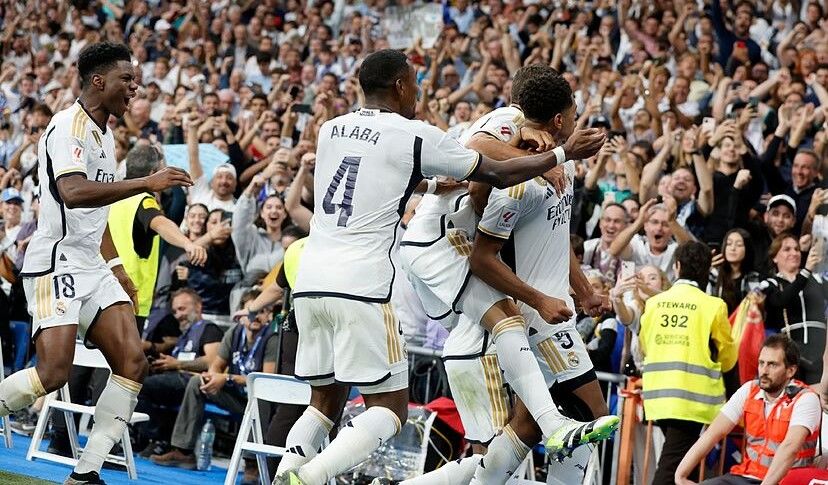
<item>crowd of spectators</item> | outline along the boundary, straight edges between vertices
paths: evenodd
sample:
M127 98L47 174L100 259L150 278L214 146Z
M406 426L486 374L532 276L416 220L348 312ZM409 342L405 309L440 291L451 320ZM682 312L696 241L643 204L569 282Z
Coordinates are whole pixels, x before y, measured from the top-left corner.
M798 374L809 384L821 384L828 286L828 15L822 2L801 0L530 0L456 0L442 4L442 31L436 39L415 38L405 51L416 70L421 90L416 116L459 138L478 117L510 103L511 77L524 64L545 63L561 71L574 91L579 127L603 127L610 140L595 158L578 161L571 225L572 239L594 288L611 296L614 310L596 319L582 314L578 325L598 370L633 375L642 371L636 336L647 300L672 286L674 253L681 241L702 240L714 253L707 292L724 300L731 314L751 291L764 296L765 327L788 332L809 363ZM186 146L186 166L195 183L188 191L175 188L157 196L164 213L179 226L190 241L207 249L206 264L194 264L180 248L164 244L149 326L165 335L145 335L154 370L144 386L139 407L180 405L186 393L190 409L194 383L187 371L216 375L227 370L230 344L221 338L247 290L270 287L288 245L306 235L312 213L315 151L320 124L359 107L361 95L356 75L364 55L388 46L390 3L385 0L243 0L239 1L157 0L1 1L0 9L0 337L7 346L10 320L28 320L18 273L37 219L39 191L48 190L36 174L38 143L52 115L74 103L80 91L76 60L81 48L102 39L126 43L132 50L139 91L123 119L110 119L121 174L126 174L126 156L135 146ZM401 288L394 296L409 343L420 345L443 331L425 316L412 291ZM200 321L211 322L210 331L200 331L193 362L182 368L174 342ZM182 448L192 447L193 424L173 423ZM228 160L205 170L206 144L210 144ZM405 0L393 6L417 10L424 4Z

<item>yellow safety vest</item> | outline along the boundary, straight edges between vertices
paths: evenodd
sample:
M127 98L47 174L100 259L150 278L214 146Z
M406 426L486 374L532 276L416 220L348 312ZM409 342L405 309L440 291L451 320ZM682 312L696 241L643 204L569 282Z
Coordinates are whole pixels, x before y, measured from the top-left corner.
M145 208L161 209L153 196L147 193L142 193L115 203L110 206L108 222L112 238L127 274L131 278L137 289L138 301L137 316L144 317L148 316L152 304L159 263L159 254L160 238L157 234L153 236L150 254L148 258L141 258L135 251L133 240L133 226L136 214L140 204L144 204Z
M730 370L735 364L737 349L731 337L726 305L723 300L706 294L685 280L679 280L672 288L647 300L645 310L641 318L640 342L645 353L643 373L643 397L646 420L675 419L710 424L726 400L722 372ZM715 341L718 355L715 361L711 358L710 344L711 339Z
M294 288L300 259L302 253L308 237L294 241L285 252L283 259L283 265L285 276L291 288Z

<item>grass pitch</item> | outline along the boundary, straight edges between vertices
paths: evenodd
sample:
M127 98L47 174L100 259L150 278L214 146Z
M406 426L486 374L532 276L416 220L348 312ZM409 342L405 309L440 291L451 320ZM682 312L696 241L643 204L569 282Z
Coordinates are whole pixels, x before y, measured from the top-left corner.
M54 485L55 482L51 482L12 473L0 470L0 482L4 485Z

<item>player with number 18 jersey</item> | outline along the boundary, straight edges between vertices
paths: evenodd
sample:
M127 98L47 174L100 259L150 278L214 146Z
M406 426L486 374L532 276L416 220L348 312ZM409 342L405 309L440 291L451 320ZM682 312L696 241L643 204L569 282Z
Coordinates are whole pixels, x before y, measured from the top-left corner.
M58 193L57 182L61 177L80 174L99 182L116 182L115 145L112 130L97 126L78 100L71 106L53 117L39 143L40 214L37 228L28 246L21 274L30 312L33 317L33 336L43 328L78 323L81 338L98 311L120 301L129 303L130 299L101 257L100 241L107 225L109 206L68 209Z

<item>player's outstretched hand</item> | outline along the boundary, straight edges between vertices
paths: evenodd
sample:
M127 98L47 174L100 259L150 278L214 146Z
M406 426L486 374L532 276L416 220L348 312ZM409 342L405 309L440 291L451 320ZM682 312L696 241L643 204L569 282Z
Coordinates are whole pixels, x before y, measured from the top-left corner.
M543 319L549 323L556 324L568 321L572 316L573 314L564 301L560 299L544 295L535 308Z
M611 310L612 308L609 302L608 296L595 293L592 293L590 296L580 302L582 307L587 314L594 317L599 316L605 311Z
M566 189L568 182L564 168L562 165L558 165L550 170L543 174L543 178L551 184L560 198Z
M574 131L564 144L564 149L567 160L580 160L589 158L595 155L606 142L606 134L600 129L594 127L589 129L579 129Z
M539 130L524 126L519 129L519 135L522 142L530 147L533 151L540 152L544 152L550 150L556 146L554 137L549 133L543 130Z
M174 186L181 186L188 187L193 185L193 181L188 173L182 169L175 167L166 167L148 176L147 175L146 180L148 191L153 192L159 192Z

